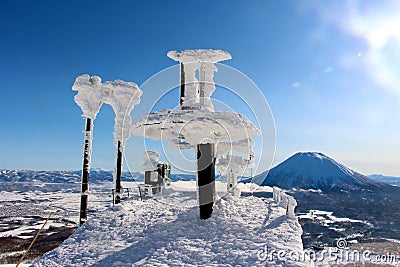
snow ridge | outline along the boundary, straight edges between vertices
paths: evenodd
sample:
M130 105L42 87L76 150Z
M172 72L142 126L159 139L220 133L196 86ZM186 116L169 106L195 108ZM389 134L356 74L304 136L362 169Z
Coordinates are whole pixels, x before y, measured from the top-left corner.
M275 258L266 262L258 257L260 249L282 250L303 253L301 237L302 229L296 218L292 219L285 215L286 210L273 202L271 198L244 197L234 198L228 196L217 203L212 217L207 220L199 220L198 215L195 192L180 192L169 189L169 197L158 199L154 198L143 201L135 200L130 200L114 207L96 213L64 243L35 262L32 266L185 266L256 266L260 265L277 266L289 265ZM291 265L298 266L302 264L295 263Z

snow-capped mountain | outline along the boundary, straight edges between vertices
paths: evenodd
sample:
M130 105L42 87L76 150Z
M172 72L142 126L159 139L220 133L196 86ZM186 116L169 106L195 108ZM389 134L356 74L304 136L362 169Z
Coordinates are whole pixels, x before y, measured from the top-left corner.
M369 178L348 168L329 157L321 153L315 152L299 152L289 158L270 170L266 178L264 173L258 177L265 178L262 185L277 186L286 189L298 188L299 189L321 189L322 191L333 190L344 190L348 191L359 190L370 190L374 191L389 187L388 185L378 181Z
M342 218L352 218L347 222L336 222L334 226L313 219L301 218L300 222L304 231L303 238L304 247L312 247L319 243L328 244L335 242L335 238L340 237L345 238L355 233L359 234L365 242L380 240L387 238L400 240L400 188L371 179L350 169L324 154L315 152L304 152L295 154L266 173L253 177L253 180L261 180L263 185L277 186L288 190L288 194L292 195L297 201L296 214L307 214L312 210L331 212L336 216Z

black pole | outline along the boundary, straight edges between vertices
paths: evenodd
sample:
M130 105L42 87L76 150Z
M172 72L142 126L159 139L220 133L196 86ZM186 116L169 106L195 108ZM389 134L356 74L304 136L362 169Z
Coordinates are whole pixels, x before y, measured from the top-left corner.
M180 63L180 81L181 79L180 88L180 103L181 109L184 101L185 91L185 77L184 64L182 63Z
M202 219L207 219L211 216L213 209L215 190L215 163L214 144L207 143L209 144L197 144L197 159L198 175L197 179L200 217Z
M82 170L81 189L81 194L80 217L80 225L82 225L87 219L88 196L87 194L88 188L88 183L90 167L91 155L91 147L92 137L91 139L92 131L92 122L90 118L86 118L86 124L84 142L83 166Z
M117 154L117 160L116 173L116 177L115 192L116 190L115 204L116 204L120 203L121 197L120 198L121 188L121 178L122 160L122 152L121 141L118 141Z

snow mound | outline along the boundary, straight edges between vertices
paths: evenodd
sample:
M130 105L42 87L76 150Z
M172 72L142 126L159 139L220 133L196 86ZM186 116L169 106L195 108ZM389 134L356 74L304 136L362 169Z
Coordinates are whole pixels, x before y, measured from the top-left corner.
M138 200L130 200L107 210L95 214L64 243L35 262L32 266L188 266L254 266L258 265L279 266L298 266L304 264L283 262L276 259L265 261L258 256L261 249L292 251L303 253L301 237L302 231L301 227L296 219L291 219L285 215L285 209L280 207L269 198L246 197L234 198L228 196L223 200L217 202L213 215L209 220L199 220L198 210L196 206L197 201L192 192L181 192L172 190L169 197L148 199L142 202Z

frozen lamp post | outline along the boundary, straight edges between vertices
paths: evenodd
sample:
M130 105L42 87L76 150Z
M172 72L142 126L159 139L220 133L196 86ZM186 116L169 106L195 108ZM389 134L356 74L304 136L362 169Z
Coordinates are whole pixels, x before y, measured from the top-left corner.
M81 182L81 193L80 216L80 226L87 220L88 192L88 184L90 168L92 147L92 138L93 122L103 103L103 93L101 87L101 78L97 76L90 76L86 74L77 77L71 90L78 91L74 98L75 102L80 106L83 112L83 115L86 119L86 124L84 134L84 143L83 164Z
M104 103L110 104L115 113L114 136L114 143L117 147L116 152L116 158L117 160L113 175L115 184L115 189L116 195L115 200L115 204L120 203L121 197L121 184L122 162L122 156L126 141L130 138L131 134L132 119L130 115L135 105L139 104L143 92L139 88L134 82L125 82L121 80L116 80L111 82L105 82L103 85L103 89L105 93Z
M165 110L143 115L133 127L132 130L135 135L140 135L155 140L168 139L181 148L179 140L185 140L185 148L196 147L197 169L197 185L200 215L201 220L211 217L215 196L215 163L216 157L215 144L225 140L240 140L259 135L259 131L250 120L243 115L228 111L214 111L211 96L215 89L215 85L213 79L216 68L215 63L232 58L229 53L219 50L186 50L182 52L171 51L167 53L169 57L180 62L181 76L179 110ZM196 77L196 71L199 71L199 81Z
M92 148L92 134L93 122L103 103L106 103L111 105L115 113L114 138L114 142L117 146L117 165L114 170L114 174L117 196L116 202L120 202L121 179L122 152L126 142L131 135L131 118L130 114L134 106L139 103L142 92L135 83L118 80L102 83L100 77L96 76L90 76L86 74L77 77L72 89L78 92L74 99L76 103L80 106L86 119L83 162L80 214L80 226L87 220L88 194L88 185Z
M217 144L217 154L219 157L216 164L219 171L225 174L227 179L227 193L236 196L240 196L240 191L237 187L238 179L238 175L242 175L248 168L252 168L255 166L254 161L254 141L249 138L241 140L234 142L221 142ZM248 160L244 158L240 155L232 155L231 151L235 151L249 156Z
M226 155L226 156L219 158L217 163L217 167L221 173L225 173L227 180L227 193L236 196L240 196L240 191L237 187L238 181L238 175L243 174L247 168L254 166L254 161L251 159L244 159L243 157L234 155Z

